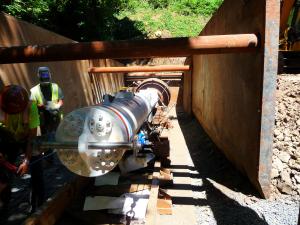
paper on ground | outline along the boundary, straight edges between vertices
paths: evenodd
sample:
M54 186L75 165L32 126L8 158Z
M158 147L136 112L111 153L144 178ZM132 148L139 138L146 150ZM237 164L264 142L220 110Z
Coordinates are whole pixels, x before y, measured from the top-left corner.
M118 164L122 174L125 174L132 171L147 167L148 164L147 163L151 161L155 156L155 155L151 153L148 153L144 156L146 157L137 157L133 155L128 156L127 158L123 158Z
M117 172L110 172L106 174L95 178L95 184L94 184L95 186L108 185L117 185L118 183L119 178L120 174Z
M109 210L108 211L109 213L116 214L121 214L126 215L134 219L144 219L146 213L150 192L147 188L145 190L133 193L128 193L124 194L119 198L124 199L125 199L124 203L122 207L117 209L117 208Z
M111 209L115 209L122 208L124 204L125 200L125 197L119 198L121 197L117 197L99 196L95 196L93 197L90 196L86 197L84 205L84 211L91 210L96 210Z

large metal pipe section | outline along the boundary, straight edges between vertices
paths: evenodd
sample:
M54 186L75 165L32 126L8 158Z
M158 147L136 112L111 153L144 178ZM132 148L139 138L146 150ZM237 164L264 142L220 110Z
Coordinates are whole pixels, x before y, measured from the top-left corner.
M91 73L121 73L140 72L175 72L175 71L179 72L188 71L190 70L190 66L188 65L161 65L157 66L139 66L119 67L95 67L89 68L88 72Z
M107 58L114 59L129 58L162 57L179 57L188 56L196 54L212 54L227 53L257 51L257 47L259 47L259 40L256 34L234 34L230 35L218 35L194 37L139 40L104 42L101 41L85 43L71 43L65 44L20 46L4 47L0 47L0 64L33 62L52 61L58 61Z
M56 141L55 146L63 149L58 149L58 155L63 164L73 172L83 176L93 177L105 174L114 168L121 159L125 151L135 145L135 136L145 122L151 118L151 113L160 101L168 105L168 99L165 92L170 94L167 84L157 79L150 79L152 84L158 83L157 85L147 86L139 86L135 93L126 91L118 92L114 97L106 95L104 98L104 102L98 105L77 109L68 114L60 124L56 133ZM66 146L66 143L77 143L78 150L70 149L70 146ZM113 149L112 145L116 146Z

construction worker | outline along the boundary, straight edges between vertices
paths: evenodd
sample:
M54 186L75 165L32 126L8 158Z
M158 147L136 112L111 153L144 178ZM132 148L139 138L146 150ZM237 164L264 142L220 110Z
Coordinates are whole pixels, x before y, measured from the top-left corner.
M42 135L47 136L47 140L54 138L54 134L62 116L61 108L63 104L63 99L64 97L61 88L55 83L51 83L51 73L48 67L38 67L38 78L40 83L32 88L31 88L30 92L31 92L30 100L36 102L38 107L40 116L41 124L41 131Z
M63 99L64 97L61 88L55 83L51 83L51 73L49 67L38 67L38 74L39 84L30 89L31 95L29 100L36 102L39 112L41 125L40 125L42 137L47 141L53 141L55 138L55 132L58 126L62 116L61 108L63 104ZM53 154L53 149L49 149L43 153L46 155L44 162L49 165L53 164L54 159Z
M13 161L19 154L23 152L25 156L21 163L17 169L16 173L22 176L30 169L31 175L31 185L32 187L31 202L32 209L33 211L44 202L44 189L43 172L40 160L42 155L38 152L33 152L32 143L37 136L38 128L40 124L37 105L29 100L29 96L27 92L23 87L16 85L8 85L3 88L0 94L0 120L2 123L4 129L12 135L15 141L15 146L11 148L4 144L0 145L1 149L1 159L2 165L8 165L4 163L7 160Z

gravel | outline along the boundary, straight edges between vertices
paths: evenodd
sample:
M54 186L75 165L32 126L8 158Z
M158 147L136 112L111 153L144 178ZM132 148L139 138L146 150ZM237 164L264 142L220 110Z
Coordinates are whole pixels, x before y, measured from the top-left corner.
M299 180L300 172L300 75L290 75L284 74L282 75L278 75L277 81L276 110L274 136L273 162L272 177L272 183L274 192L273 195L278 196L285 194L292 195L294 199L299 199L300 189L300 178Z

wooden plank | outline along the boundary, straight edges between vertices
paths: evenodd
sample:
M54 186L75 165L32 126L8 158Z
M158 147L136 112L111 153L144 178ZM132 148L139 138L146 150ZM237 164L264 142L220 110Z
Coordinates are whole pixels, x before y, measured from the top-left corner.
M95 187L95 186L90 189L87 194L93 196L107 196L118 197L125 193L132 193L152 188L150 184L120 184L118 185L105 185L97 187Z
M155 222L157 214L157 205L159 189L159 180L161 164L160 161L156 161L154 165L154 172L153 174L151 188L149 200L147 208L146 217L146 225L153 225L157 224Z
M171 196L167 194L164 190L160 189L159 190L159 197L157 202L157 206L158 212L160 215L172 215L172 203Z
M182 96L183 94L182 100L183 108L186 113L191 114L192 112L192 75L193 71L186 71L188 72L184 72L183 77L183 89ZM192 65L192 57L188 57L186 61L186 64Z

